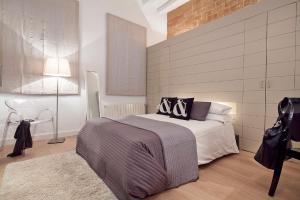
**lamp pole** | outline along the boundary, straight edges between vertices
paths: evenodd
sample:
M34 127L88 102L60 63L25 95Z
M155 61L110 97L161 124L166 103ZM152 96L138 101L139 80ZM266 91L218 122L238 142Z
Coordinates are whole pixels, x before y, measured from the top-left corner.
M65 138L61 137L63 138L58 138L58 112L59 112L58 107L59 105L58 106L59 101L58 103L59 98L58 100L59 96L59 77L56 77L57 86L56 90L57 88L56 99L56 122L55 137L48 142L48 144L52 144L63 143L65 142Z
M54 138L49 141L48 144L52 144L63 143L65 140L65 138L58 138L58 127L59 101L59 77L71 77L70 65L68 60L59 58L48 58L47 61L46 65L44 68L44 75L46 75L56 77L56 127L54 135Z

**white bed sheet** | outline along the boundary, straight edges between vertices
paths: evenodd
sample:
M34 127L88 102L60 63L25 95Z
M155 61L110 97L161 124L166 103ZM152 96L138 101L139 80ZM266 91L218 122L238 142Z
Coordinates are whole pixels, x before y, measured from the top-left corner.
M209 120L204 121L190 120L189 121L172 118L168 116L156 114L147 114L143 115L138 115L138 116L155 120L173 123L188 128L195 136L197 145L198 165L206 164L220 157L230 154L235 153L239 153L238 146L237 148L233 127L231 123L227 123L225 124L217 121Z

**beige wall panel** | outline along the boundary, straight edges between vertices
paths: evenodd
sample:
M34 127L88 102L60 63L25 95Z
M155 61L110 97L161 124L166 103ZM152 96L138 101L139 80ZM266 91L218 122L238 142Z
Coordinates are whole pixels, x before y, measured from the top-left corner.
M169 71L170 76L180 75L189 74L199 73L210 72L221 71L229 69L243 68L243 56L239 56L241 57L236 57L222 60L205 63L197 64L189 66L174 68L173 69Z
M150 113L156 113L157 112L157 108L152 106L147 106L147 112Z
M296 45L300 45L300 31L297 31L296 34Z
M238 45L240 46L236 46L225 49L220 50L208 53L200 54L202 55L192 56L187 58L175 60L171 60L170 63L170 67L176 67L185 66L203 63L210 62L237 57L238 57L244 54L243 53L244 45Z
M278 109L277 111L278 102L276 103L268 103L266 106L266 127L268 128L274 124L276 120L276 119L278 116Z
M243 126L254 128L264 129L264 121L265 117L264 116L250 115L243 115Z
M245 55L244 60L244 67L257 66L261 65L265 65L266 63L266 52L264 51L261 52L247 55Z
M244 80L244 92L254 90L264 90L262 91L266 90L264 88L265 82L265 78L261 78L259 79L248 79Z
M268 38L268 42L267 40L268 46L268 50L278 49L288 47L295 46L296 40L295 32L291 32L293 33L289 33L281 35Z
M162 86L160 89L160 93L166 95L164 96L168 96L169 92L169 86L165 85L167 86Z
M296 19L296 30L299 31L300 29L300 17L299 15Z
M236 80L232 81L215 82L203 83L189 84L175 85L171 85L170 87L170 91L189 92L193 93L212 92L229 92L242 91L243 89L243 81L241 80Z
M243 96L241 92L214 92L216 93L211 92L199 93L195 93L187 91L181 92L175 90L169 92L169 95L173 96L184 97L193 97L196 99L201 99L202 101L206 101L225 102L230 102L234 104L242 103L242 100Z
M169 65L168 62L164 62L166 63L161 63L153 65L149 64L148 63L147 70L148 71L153 71L151 72L158 71L161 69L168 69Z
M234 46L236 46L243 43L244 41L244 34L243 33L229 37L224 38L210 42L198 45L194 47L184 49L184 50L172 52L172 47L171 50L170 55L170 59L173 60L179 59L191 56L198 55L204 53L212 52L213 51L222 49Z
M294 89L294 83L295 77L293 76L284 76L282 77L269 77L267 80L267 89L268 91L279 90L290 90Z
M295 79L295 89L300 89L300 76L296 76Z
M265 127L270 128L274 123L278 114L277 111L277 104L283 97L288 96L297 96L297 92L298 91L294 90L295 86L295 82L296 60L298 56L296 52L297 52L297 48L294 47L297 43L297 35L295 31L297 29L296 12L296 3L281 7L269 13L269 23L270 21L268 32L270 36L267 41L268 53L267 77L266 84L266 122Z
M245 47L244 52L247 56L247 54L252 54L258 52L265 51L266 49L266 40L264 39L260 40L258 40L253 42L245 43Z
M270 11L268 15L268 23L271 23L293 17L296 17L296 3L292 3L294 4L287 5L274 10Z
M157 85L159 84L156 84L157 81L154 81L156 83L151 83L150 80L148 84L150 86L147 86L147 93L150 95L158 94L160 91L160 89Z
M288 33L295 31L295 27L296 19L294 18L291 18L281 21L275 23L269 24L268 29L268 37L270 37L283 34Z
M264 65L260 66L250 67L244 68L244 79L262 78L264 78L265 77L266 67L267 66Z
M243 139L253 140L256 141L261 142L262 140L263 135L264 133L264 129L253 128L249 127L243 126Z
M160 78L167 78L169 75L168 65L166 65L163 67L161 66L159 70Z
M235 125L238 125L242 127L243 125L243 118L241 113L240 115L241 111L240 110L236 112L240 112L236 114L232 114L232 117L235 122ZM242 104L239 105L242 106Z
M268 53L268 64L271 63L275 63L282 62L291 61L295 60L296 57L295 52L295 47L290 47L281 49L273 50L269 50Z
M296 66L295 73L296 75L300 75L300 61L297 60L296 62Z
M243 103L264 103L265 101L265 91L246 91L244 92Z
M255 115L264 116L265 114L265 106L262 102L262 104L253 104L243 103L243 114L251 115Z
M217 29L207 33L194 37L192 37L187 40L182 42L180 41L177 43L175 38L172 39L172 42L176 44L172 45L172 52L178 51L195 46L205 43L213 41L226 37L234 35L240 33L242 33L244 29L244 27L243 23L236 23L231 25Z
M161 87L168 87L169 85L169 81L166 79L160 79L160 83ZM162 92L162 91L161 90L161 92Z
M298 75L300 75L300 61L296 61L296 66L295 73L296 77Z
M167 55L165 56L160 56L152 58L153 59L148 58L148 64L151 66L155 65L154 66L159 64L168 62L169 58Z
M260 27L266 24L267 24L267 13L263 13L263 14L258 15L249 19L245 21L245 30L256 29L254 28Z
M171 76L170 77L170 84L173 85L184 84L193 83L210 82L225 81L230 80L234 80L241 79L241 78L243 75L243 70L241 69L235 69L233 70L229 70L210 72L200 73L196 73L188 75L184 74L177 74L179 75L174 74Z
M167 43L164 42L160 42L162 43L159 43L147 48L147 53L152 54L152 53L156 53L167 47Z
M161 65L165 64L163 63L157 60L159 60L159 56L158 58L153 58L155 59L149 60L148 59L147 66L148 69L146 70L155 71L157 69L159 69ZM156 62L152 61L152 60L156 60Z
M266 100L268 105L269 103L278 104L283 98L284 97L300 97L300 90L284 90L280 91L267 91L267 98Z
M296 46L296 60L300 60L300 46Z
M292 62L288 62L278 63L268 64L267 76L269 77L278 76L293 76L295 72L295 65L296 65L295 61L290 61Z
M147 79L150 80L155 79L159 79L160 75L160 73L158 72L148 72L147 75Z
M147 58L150 59L148 60L155 59L158 57L164 57L169 55L169 48L163 48L156 51L149 51L149 47L147 52L148 52L147 56L148 54Z
M265 39L266 37L267 30L267 26L265 25L264 25L261 27L249 30L248 29L245 33L245 42L249 42L256 41L261 39Z

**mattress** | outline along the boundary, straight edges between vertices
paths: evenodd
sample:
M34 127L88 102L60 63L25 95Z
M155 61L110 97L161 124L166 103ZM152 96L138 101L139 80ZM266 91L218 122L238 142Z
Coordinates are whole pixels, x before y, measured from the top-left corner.
M187 128L191 130L191 131L195 136L197 145L197 149L198 165L206 164L216 159L229 154L235 153L239 153L238 146L237 148L234 132L233 125L230 123L223 123L218 121L210 120L203 121L191 120L184 120L172 118L168 116L156 114L146 114L144 115L138 115L138 116L155 120L173 123Z

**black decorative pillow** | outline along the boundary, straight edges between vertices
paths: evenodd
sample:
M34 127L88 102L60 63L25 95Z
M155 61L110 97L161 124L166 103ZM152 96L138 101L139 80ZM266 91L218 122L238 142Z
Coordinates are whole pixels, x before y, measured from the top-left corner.
M175 97L162 97L161 101L158 107L158 111L157 114L168 115L170 115L172 112L173 107L175 104L177 100L177 98Z
M194 98L187 98L185 99L178 99L173 107L172 112L170 116L172 118L176 118L185 120L189 120L190 118L192 108L193 104Z

